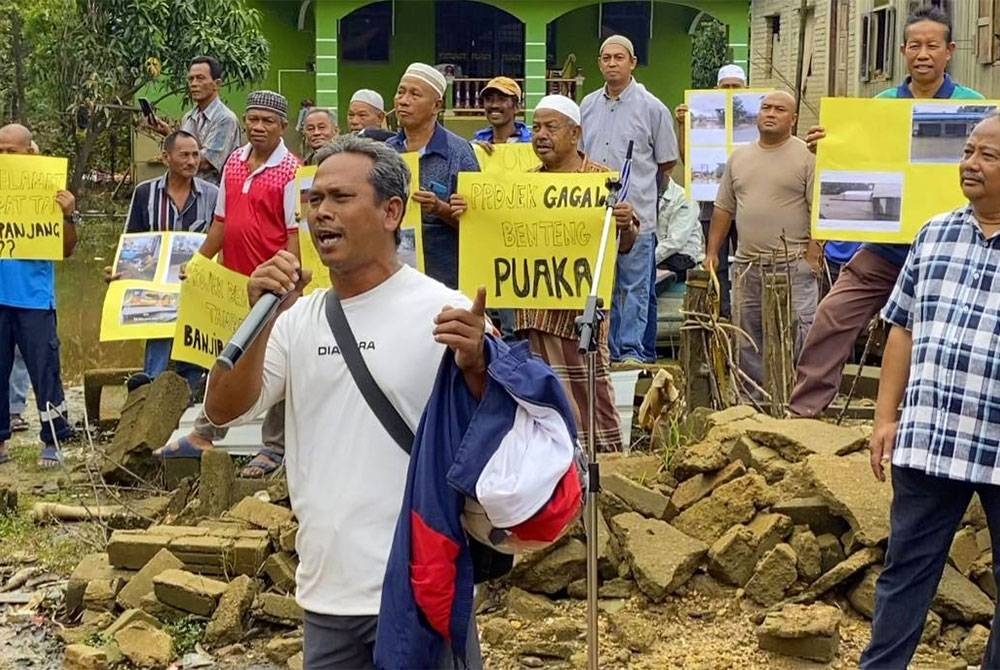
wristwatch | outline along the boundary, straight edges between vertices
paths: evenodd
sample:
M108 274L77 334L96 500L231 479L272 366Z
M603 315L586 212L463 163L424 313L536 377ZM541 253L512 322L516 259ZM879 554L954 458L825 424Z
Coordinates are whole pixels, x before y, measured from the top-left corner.
M82 216L78 210L75 210L69 214L63 216L64 222L73 224L74 225L80 225L82 221Z

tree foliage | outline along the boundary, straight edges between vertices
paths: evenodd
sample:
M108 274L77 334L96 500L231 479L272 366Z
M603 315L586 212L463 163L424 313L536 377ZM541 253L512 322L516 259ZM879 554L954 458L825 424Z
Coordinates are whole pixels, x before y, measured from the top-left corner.
M692 40L692 86L697 89L704 89L715 88L717 81L717 75L719 68L732 61L728 41L727 29L724 24L709 16L703 15L696 28Z
M1 45L7 55L18 41L13 29L18 21L9 19L15 12L21 20L23 39L30 45L26 66L28 83L25 108L17 114L19 120L45 132L47 152L56 153L60 148L73 158L71 187L79 187L92 155L118 121L132 122L129 113L122 113L119 107L130 106L136 93L151 83L166 91L183 91L189 62L196 55L212 55L222 63L227 81L241 86L265 77L269 61L269 46L260 30L260 14L243 0L15 0L6 20L0 27L7 29ZM0 82L14 80L0 72ZM6 105L5 113L14 112L12 105Z

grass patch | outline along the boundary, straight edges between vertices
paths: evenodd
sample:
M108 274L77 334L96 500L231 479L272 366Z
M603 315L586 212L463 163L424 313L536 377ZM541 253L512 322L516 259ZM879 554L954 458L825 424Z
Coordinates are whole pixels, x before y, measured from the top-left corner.
M173 623L164 626L164 631L173 638L175 656L181 657L196 650L194 646L202 640L207 623L204 619L199 619L192 617L185 617Z
M103 545L103 529L96 523L84 522L71 524L38 526L32 521L30 513L31 507L39 498L23 493L19 497L19 507L16 514L0 515L0 547L4 547L4 553L20 551L35 555L41 565L56 574L69 575L83 556L96 550L95 545Z

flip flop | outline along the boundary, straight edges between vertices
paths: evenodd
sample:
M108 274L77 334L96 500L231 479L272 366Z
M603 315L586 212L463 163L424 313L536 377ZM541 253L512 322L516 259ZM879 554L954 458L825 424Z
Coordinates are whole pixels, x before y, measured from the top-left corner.
M260 449L256 455L247 464L241 471L241 477L252 479L263 478L279 469L283 463L284 454L266 447ZM247 474L248 469L255 468L260 471L260 475L254 474Z
M12 414L10 417L10 428L11 432L21 432L29 430L30 426L28 422L19 414Z
M193 445L185 435L177 440L177 446L172 449L164 447L157 456L165 460L170 459L195 459L200 460L203 454L204 450Z
M54 468L58 466L61 461L61 454L55 445L46 445L42 450L39 457L39 467L46 469ZM42 464L45 462L49 462L51 464Z

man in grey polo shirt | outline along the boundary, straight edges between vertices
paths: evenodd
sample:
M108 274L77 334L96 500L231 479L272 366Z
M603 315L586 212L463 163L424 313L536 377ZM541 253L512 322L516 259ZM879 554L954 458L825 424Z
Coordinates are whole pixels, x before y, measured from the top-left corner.
M679 156L673 128L673 118L668 108L631 76L637 64L633 44L625 36L613 35L602 43L598 64L605 82L604 88L586 95L581 105L584 152L594 160L619 171L623 166L629 140L635 140L628 192L628 198L640 223L640 234L629 253L618 255L610 325L609 345L612 361L655 362L655 330L652 338L646 337L646 326L650 319L656 322L655 281L655 259L658 186L662 175L669 174Z

